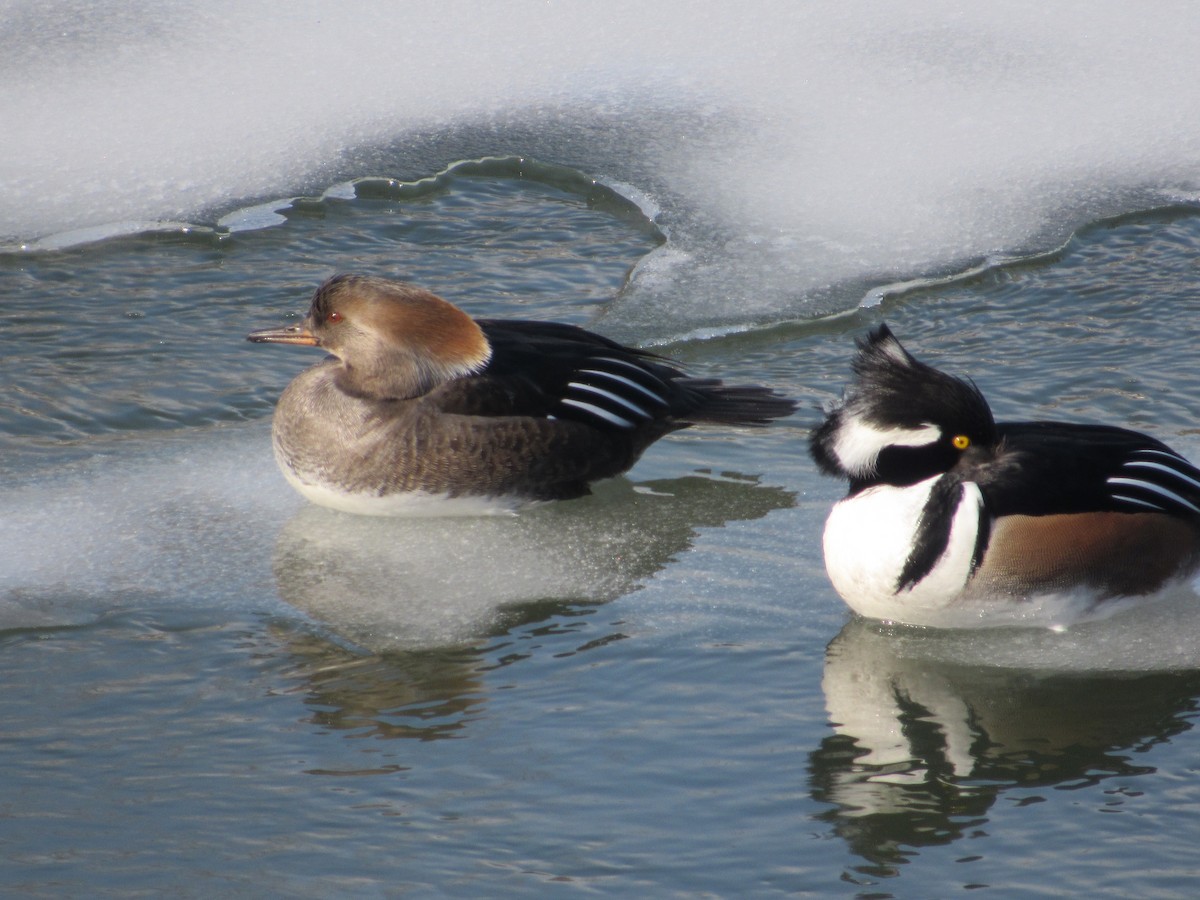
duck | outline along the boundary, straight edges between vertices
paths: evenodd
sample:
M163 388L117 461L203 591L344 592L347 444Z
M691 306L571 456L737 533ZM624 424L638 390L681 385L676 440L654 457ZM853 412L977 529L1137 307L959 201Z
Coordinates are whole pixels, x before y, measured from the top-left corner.
M287 481L308 501L346 512L368 515L466 515L510 513L528 505L587 496L591 483L627 472L650 445L671 432L695 425L759 428L796 411L795 401L759 385L726 385L720 379L688 376L670 360L571 324L515 319L477 318L420 286L370 275L340 274L317 286L303 321L246 335L250 342L317 347L327 358L295 376L280 396L273 415L272 440L276 460Z
M1200 470L1157 438L1118 426L1052 421L997 422L976 383L936 369L910 354L885 323L857 342L852 383L809 436L809 450L820 472L847 480L849 493L828 512L823 535L824 566L837 593L860 616L898 624L940 627L1027 625L1057 629L1108 616L1166 590L1200 568Z

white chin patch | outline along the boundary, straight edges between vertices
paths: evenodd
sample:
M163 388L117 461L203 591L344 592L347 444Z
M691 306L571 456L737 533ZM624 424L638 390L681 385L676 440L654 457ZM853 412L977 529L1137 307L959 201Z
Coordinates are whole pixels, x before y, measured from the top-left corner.
M921 447L935 444L942 436L941 428L929 422L916 428L881 428L873 426L856 417L848 417L839 427L833 448L835 455L845 471L857 475L864 475L874 472L879 453L889 446Z

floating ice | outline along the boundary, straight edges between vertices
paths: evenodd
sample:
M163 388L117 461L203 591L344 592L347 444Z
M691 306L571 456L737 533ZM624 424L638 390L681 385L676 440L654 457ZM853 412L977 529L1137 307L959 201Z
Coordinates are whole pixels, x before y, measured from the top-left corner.
M641 266L620 311L628 321L648 316L666 298L695 324L802 316L845 309L881 283L959 269L993 257L1049 247L1083 222L1116 212L1194 196L1200 181L1200 86L1192 65L1200 8L1185 4L1156 7L1154 15L1124 3L830 4L576 4L411 2L382 18L375 3L99 3L14 1L0 9L0 242L12 243L115 223L182 219L208 225L233 211L364 175L418 178L461 158L518 153L565 165L638 193L672 238L668 250Z

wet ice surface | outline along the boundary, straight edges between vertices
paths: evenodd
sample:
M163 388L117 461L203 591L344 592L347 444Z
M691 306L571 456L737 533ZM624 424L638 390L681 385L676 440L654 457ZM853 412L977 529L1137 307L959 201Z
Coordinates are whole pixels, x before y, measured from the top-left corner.
M268 204L364 175L422 179L459 159L511 154L569 166L651 202L673 239L669 250L648 260L616 307L643 333L666 325L715 326L840 311L879 283L952 272L981 260L1053 247L1082 223L1196 192L1200 91L1188 64L1198 14L1180 6L1153 16L1123 6L1014 4L969 10L934 1L885 10L853 3L827 9L770 2L751 16L734 7L667 3L651 15L637 2L609 3L601 16L529 2L494 11L436 3L410 3L403 21L383 24L371 6L252 8L223 1L200 8L143 2L111 8L64 0L51 4L13 3L4 12L0 118L20 125L0 135L0 238L20 244L120 222L184 221L210 226L257 200Z

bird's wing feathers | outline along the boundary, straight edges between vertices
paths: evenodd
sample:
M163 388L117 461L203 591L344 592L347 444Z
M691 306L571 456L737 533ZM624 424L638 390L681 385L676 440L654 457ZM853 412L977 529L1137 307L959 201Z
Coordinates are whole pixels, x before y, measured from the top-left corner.
M1117 427L1040 422L1000 424L999 428L1002 442L995 471L979 480L989 508L995 515L1016 514L1039 515L1094 511L1161 512L1200 522L1200 470L1164 444L1146 435Z
M447 386L441 402L445 411L481 415L516 415L553 418L580 422L604 430L628 431L652 421L661 421L686 412L687 389L678 383L684 374L653 354L626 347L601 336L570 325L558 323L479 319L492 348L492 358L480 374Z
M1107 478L1110 494L1117 503L1134 511L1147 510L1167 512L1186 517L1200 517L1200 471L1174 452L1156 448L1147 448L1133 451L1125 458L1117 472Z

